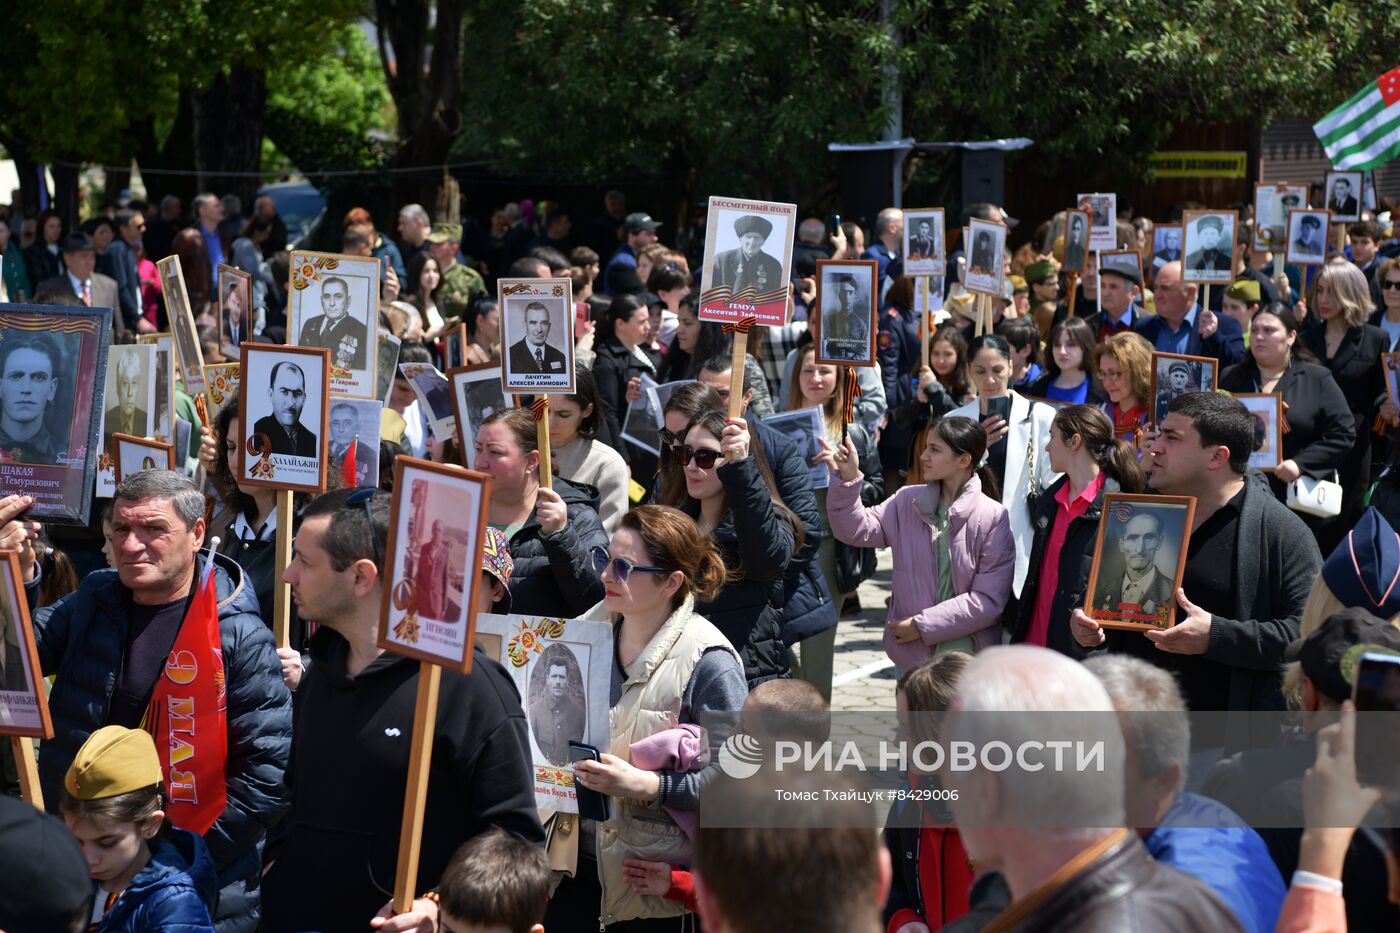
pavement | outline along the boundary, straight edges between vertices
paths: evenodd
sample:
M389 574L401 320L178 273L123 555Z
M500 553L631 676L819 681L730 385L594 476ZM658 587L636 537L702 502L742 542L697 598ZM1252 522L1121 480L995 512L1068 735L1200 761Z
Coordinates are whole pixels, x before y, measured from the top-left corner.
M857 612L844 612L838 626L833 667L833 686L831 707L833 711L870 711L893 712L895 708L894 694L899 672L884 651L882 639L887 612L886 601L891 591L892 559L890 549L878 549L877 554L877 572L860 586L858 592L862 609Z

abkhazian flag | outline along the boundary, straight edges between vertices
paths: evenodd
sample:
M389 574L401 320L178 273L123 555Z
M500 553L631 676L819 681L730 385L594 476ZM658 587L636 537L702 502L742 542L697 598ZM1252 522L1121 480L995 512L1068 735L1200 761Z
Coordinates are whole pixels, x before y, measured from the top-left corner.
M1400 66L1385 73L1314 125L1314 130L1334 167L1339 170L1367 170L1385 164L1400 154Z

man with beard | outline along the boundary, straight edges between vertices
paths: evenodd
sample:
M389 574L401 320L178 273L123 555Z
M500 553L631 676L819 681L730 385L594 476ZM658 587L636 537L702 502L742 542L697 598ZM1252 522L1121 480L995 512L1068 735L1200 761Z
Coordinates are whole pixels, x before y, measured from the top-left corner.
M1096 600L1096 608L1106 619L1118 618L1124 614L1131 617L1154 615L1169 605L1173 590L1173 580L1162 573L1155 562L1163 537L1162 523L1155 514L1139 511L1124 525L1117 543L1124 562L1122 577L1111 577L1102 583ZM1147 621L1142 618L1131 618L1130 621Z
M541 658L540 664L546 666L546 688L544 694L531 704L530 719L536 742L547 759L557 765L563 766L569 763L569 741L582 742L585 729L585 716L583 708L569 690L569 667L563 658L556 655L552 658Z

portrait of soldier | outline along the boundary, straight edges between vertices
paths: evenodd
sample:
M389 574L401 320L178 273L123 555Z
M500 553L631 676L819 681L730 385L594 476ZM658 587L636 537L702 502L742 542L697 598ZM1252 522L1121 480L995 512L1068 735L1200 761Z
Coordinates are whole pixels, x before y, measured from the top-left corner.
M355 453L355 486L372 485L369 481L372 472L377 470L378 454L359 438L359 412L353 404L342 401L332 405L329 414L329 440L328 449L330 470L338 475L347 454L353 446Z
M1069 269L1081 270L1085 267L1087 247L1087 238L1083 215L1074 213L1070 218L1069 228L1066 236L1064 252L1064 266Z
M7 461L34 464L56 464L68 448L66 433L58 437L62 429L48 423L63 371L63 356L57 344L47 334L13 331L5 332L0 340L0 458Z
M307 399L305 373L298 364L283 360L272 366L268 392L273 414L263 416L255 422L253 432L269 438L272 453L315 459L320 451L316 433L301 423L300 418Z
M1195 221L1196 236L1194 244L1197 248L1186 257L1186 269L1193 271L1221 271L1228 274L1231 268L1232 258L1230 240L1226 235L1224 218L1216 215L1207 215Z
M1173 360L1168 366L1166 383L1159 382L1156 403L1156 411L1159 419L1164 416L1170 403L1179 396L1201 391L1201 384L1199 376L1193 379L1192 367L1187 361Z
M366 326L352 314L350 290L346 280L338 276L329 276L322 283L320 296L323 314L312 317L303 323L298 342L300 346L325 348L331 351L331 363L338 367L352 369L365 369L367 365L368 342Z
M1000 274L996 259L996 252L992 232L985 230L979 230L975 237L969 266L971 273L980 275L993 276Z
M870 306L868 297L861 295L860 283L853 274L837 272L831 276L832 294L824 299L820 322L820 333L823 344L822 358L862 361L869 358Z
M139 437L147 436L149 422L146 410L139 405L145 384L142 374L141 358L135 353L117 352L114 370L114 385L109 380L109 387L114 389L115 403L105 411L103 434L103 451L112 452L111 438L114 433L121 433Z
M414 566L414 591L416 599L416 611L419 616L439 621L448 621L448 580L450 545L443 532L443 521L432 520L429 540L420 544Z
M772 232L774 224L763 216L746 214L734 220L734 229L739 239L739 247L717 253L714 258L712 287L728 286L733 296L748 291L761 294L783 286L781 261L762 249Z
M510 346L509 359L512 374L549 374L567 377L566 366L567 360L564 353L547 342L553 323L547 306L543 302L531 301L525 307L523 323L525 334L523 338Z
M1155 561L1164 538L1163 522L1152 512L1138 510L1122 526L1116 543L1123 560L1122 575L1114 574L1101 581L1095 605L1100 610L1155 613L1171 600L1173 592L1173 578L1162 572Z
M910 234L908 259L914 260L935 258L936 243L932 230L932 221L927 218L918 218L915 230Z
M1314 258L1319 262L1323 259L1324 252L1321 230L1322 223L1319 217L1313 214L1303 214L1298 219L1295 235L1292 242L1292 249L1297 259Z
M532 671L532 691L535 696L530 705L529 718L536 743L550 763L563 766L569 762L569 741L582 742L585 732L586 712L581 671L577 659L566 645L557 643L547 646ZM542 690L533 686L542 676L544 681Z

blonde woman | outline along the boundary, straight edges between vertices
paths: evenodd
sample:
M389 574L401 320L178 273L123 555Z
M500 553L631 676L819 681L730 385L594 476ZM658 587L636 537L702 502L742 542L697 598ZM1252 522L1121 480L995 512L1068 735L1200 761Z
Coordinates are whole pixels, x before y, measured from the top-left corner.
M1387 394L1380 356L1389 349L1388 339L1383 329L1366 323L1373 311L1370 288L1364 273L1345 260L1323 266L1313 285L1311 305L1322 319L1302 334L1303 345L1329 370L1346 399L1356 426L1356 439L1347 457L1337 465L1344 494L1341 515L1318 531L1318 546L1326 554L1357 521L1370 479L1372 432L1380 401Z

